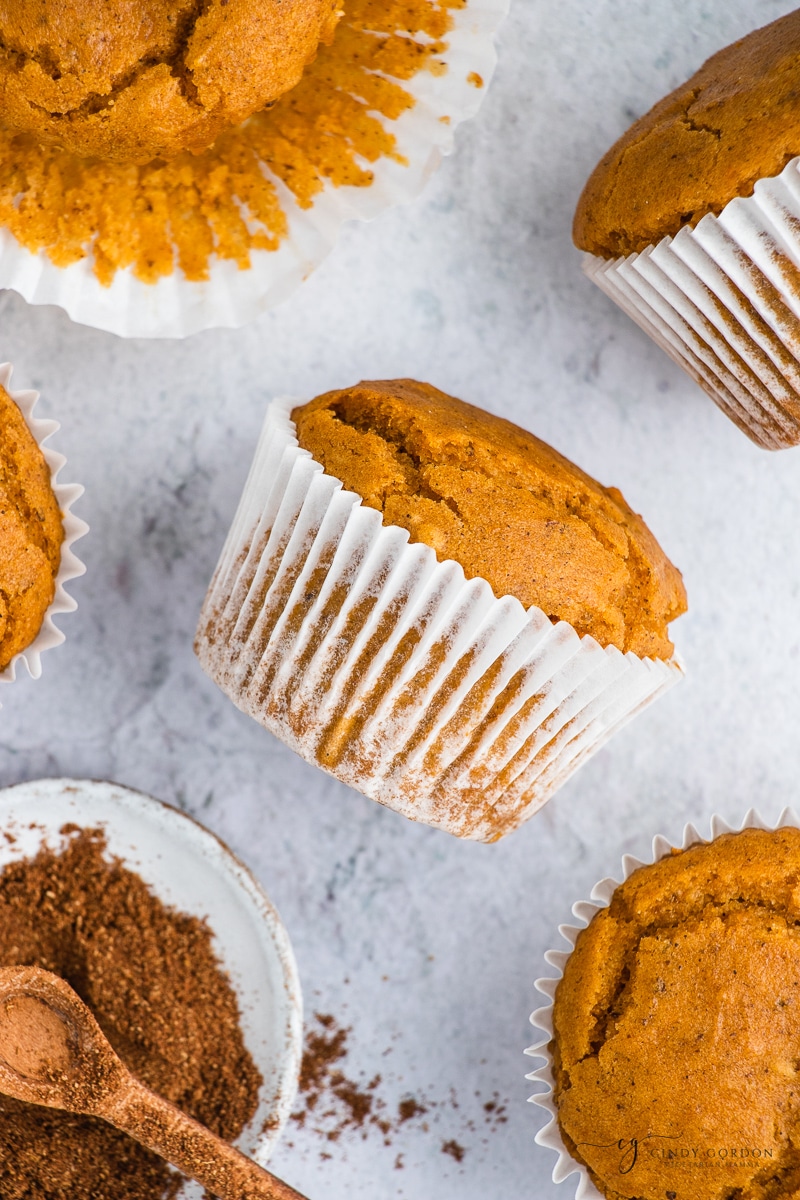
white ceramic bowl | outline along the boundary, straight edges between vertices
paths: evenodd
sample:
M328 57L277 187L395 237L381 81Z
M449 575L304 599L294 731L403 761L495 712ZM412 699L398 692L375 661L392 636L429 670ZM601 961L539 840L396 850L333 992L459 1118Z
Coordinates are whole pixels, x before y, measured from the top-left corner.
M13 844L0 837L0 870L13 861L33 856L45 842L55 849L62 843L61 829L68 822L84 827L103 827L109 853L138 874L162 901L192 915L206 919L214 935L214 948L237 993L245 1042L263 1078L257 1111L237 1141L238 1148L265 1165L288 1117L296 1092L302 1044L301 995L292 948L278 913L254 877L216 836L185 814L146 795L112 783L51 778L0 789L0 832L13 834ZM198 1185L186 1184L180 1196L200 1200L204 1193Z

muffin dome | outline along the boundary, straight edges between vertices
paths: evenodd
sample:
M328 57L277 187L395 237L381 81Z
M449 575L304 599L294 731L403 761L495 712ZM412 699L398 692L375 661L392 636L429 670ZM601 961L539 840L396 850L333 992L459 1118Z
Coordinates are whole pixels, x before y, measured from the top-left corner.
M431 545L440 561L453 558L469 578L484 577L498 597L513 595L527 608L536 605L554 621L563 620L600 643L644 656L669 658L673 651L666 625L687 608L681 575L665 556L641 518L630 509L617 489L603 487L536 437L508 422L414 380L369 382L321 396L293 412L299 443L332 475L383 515L384 523L404 527L415 541Z
M331 36L338 15L334 0L214 0L202 5L195 0L73 0L0 0L0 103L6 125L83 156L137 162L205 149L225 126L241 122L295 85L321 40Z
M800 1099L796 1088L800 1036L800 829L773 830L749 829L674 853L633 873L579 935L556 992L553 1011L555 1096L562 1139L575 1158L584 1163L603 1194L614 1200L729 1200L791 1200L800 1189Z
M596 167L583 192L575 214L573 234L577 247L608 259L643 250L667 235L673 236L685 225L694 225L708 213L718 214L734 197L751 195L757 179L777 175L800 151L800 9L752 33L715 54L689 80L657 104L617 141Z
M0 547L0 671L4 670L14 657L33 642L55 594L55 578L59 569L63 531L61 514L51 486L48 466L21 413L6 391L0 385Z

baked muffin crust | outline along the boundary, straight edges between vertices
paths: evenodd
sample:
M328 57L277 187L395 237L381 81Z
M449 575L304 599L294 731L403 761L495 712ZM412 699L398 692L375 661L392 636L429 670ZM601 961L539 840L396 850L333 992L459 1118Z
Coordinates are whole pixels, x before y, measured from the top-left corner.
M794 1200L800 1193L800 1091L797 1081L800 1034L800 829L787 828L772 832L752 829L691 847L634 872L579 936L556 992L553 1015L555 1094L562 1137L573 1155L587 1165L597 1186L608 1198L646 1200Z
M577 247L602 257L613 258L641 250L667 236L673 236L685 225L694 225L708 213L719 213L732 198L751 195L757 179L777 175L800 150L800 9L752 33L710 57L694 75L640 118L614 145L595 168L584 189L575 212L573 235Z
M5 125L81 155L136 163L207 148L223 128L240 122L294 86L322 40L331 38L338 13L335 0L0 0L0 101Z
M15 655L25 649L37 636L46 611L54 597L56 576L59 568L63 535L61 514L51 486L49 468L21 413L6 391L0 386L0 578L0 670L4 670Z
M673 651L666 625L687 608L680 573L672 566L645 525L614 488L604 488L536 437L509 422L411 379L361 383L351 388L328 393L293 411L299 442L328 472L382 513L384 522L408 529L412 541L430 544L439 559L459 561L468 578L485 577L498 597L514 594L526 608L536 604L554 620L568 620L580 634L592 634L600 643L645 656L669 658Z

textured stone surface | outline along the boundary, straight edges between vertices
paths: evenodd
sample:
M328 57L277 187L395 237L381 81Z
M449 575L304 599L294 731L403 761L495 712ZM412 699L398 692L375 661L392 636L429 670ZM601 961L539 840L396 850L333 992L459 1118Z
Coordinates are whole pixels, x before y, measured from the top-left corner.
M109 777L185 806L226 839L267 885L294 939L308 1011L330 1012L352 1027L348 1073L382 1074L381 1095L444 1101L421 1122L408 1121L387 1148L375 1131L329 1143L291 1127L272 1164L311 1197L395 1200L571 1200L574 1186L550 1183L553 1155L533 1144L541 1114L525 1104L529 1012L540 1001L532 985L569 909L629 851L645 854L656 831L678 838L682 824L720 810L733 821L754 803L770 818L797 796L800 566L797 548L800 450L770 455L752 446L660 350L582 276L569 233L574 203L599 154L636 118L716 49L746 32L754 16L745 0L679 0L669 6L632 0L517 0L500 39L500 68L485 105L419 203L345 232L335 252L288 304L244 331L212 333L180 344L129 343L74 326L58 311L28 308L12 294L0 298L0 356L16 361L15 387L42 387L41 415L59 417L68 475L88 488L77 510L93 527L79 548L89 571L73 588L80 609L60 619L68 641L44 660L44 677L0 689L0 784L52 774ZM308 767L241 713L204 677L190 649L197 614L243 482L268 395L309 397L360 378L387 378L412 374L527 427L600 479L614 480L684 573L692 611L672 626L689 677L600 752L528 826L495 847L460 842L405 821ZM498 1091L510 1118L491 1134L483 1107ZM793 1L764 0L760 22L789 11ZM451 1138L467 1149L461 1164L440 1149Z

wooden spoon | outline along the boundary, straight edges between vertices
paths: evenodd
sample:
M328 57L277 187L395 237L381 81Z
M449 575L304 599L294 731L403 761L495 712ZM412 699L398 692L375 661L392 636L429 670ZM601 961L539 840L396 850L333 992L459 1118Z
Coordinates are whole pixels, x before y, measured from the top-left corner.
M0 968L0 1091L19 1100L102 1118L132 1137L224 1200L305 1200L297 1192L139 1082L116 1055L90 1011L65 981L46 970L32 967Z

